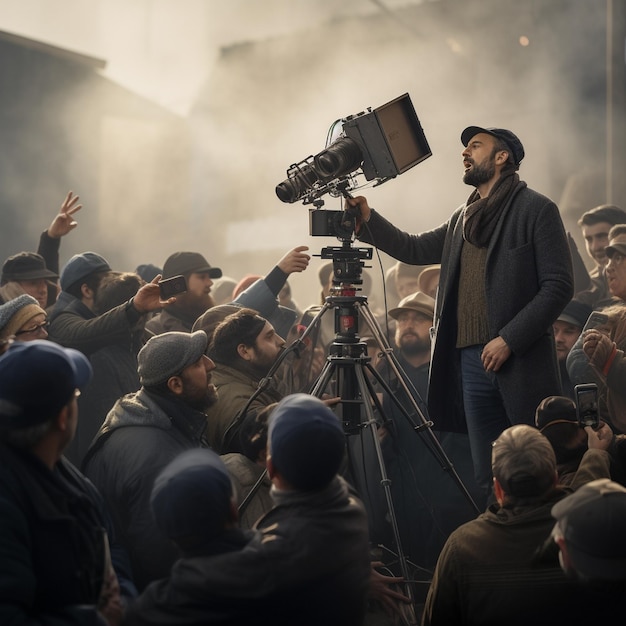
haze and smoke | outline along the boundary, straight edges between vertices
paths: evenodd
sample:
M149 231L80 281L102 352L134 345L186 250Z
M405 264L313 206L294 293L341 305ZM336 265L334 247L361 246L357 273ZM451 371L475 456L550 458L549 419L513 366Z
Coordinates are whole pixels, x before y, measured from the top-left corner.
M84 204L79 229L62 243L61 262L76 252L94 248L121 270L147 262L160 265L173 250L202 250L211 263L236 279L247 273L266 273L289 248L306 243L314 254L336 240L309 237L307 207L281 204L274 191L289 166L324 148L327 130L335 120L380 105L408 91L434 155L386 185L361 191L380 212L413 233L437 227L471 192L461 181L460 131L469 124L512 128L524 142L527 156L520 173L530 186L561 202L563 217L573 231L579 213L606 200L602 173L605 99L604 3L557 0L516 1L512 0L187 0L182 4L161 0L108 0L0 1L0 29L76 53L75 59L63 59L51 49L25 53L23 44L3 44L19 61L0 62L4 83L0 128L6 140L0 161L3 258L22 249L32 249L69 188L80 194ZM318 300L317 259L306 273L290 280L295 299L302 307ZM327 209L340 209L340 201L325 197ZM369 272L382 283L376 266ZM384 268L394 262L382 254Z

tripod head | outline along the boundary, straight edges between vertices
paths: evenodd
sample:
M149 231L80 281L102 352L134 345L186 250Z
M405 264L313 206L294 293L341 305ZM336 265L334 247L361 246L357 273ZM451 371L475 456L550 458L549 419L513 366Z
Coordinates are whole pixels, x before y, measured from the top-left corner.
M335 330L336 336L333 345L355 344L359 342L358 331L358 310L356 305L366 303L368 298L363 295L357 296L358 285L362 284L362 269L365 265L364 260L372 259L372 248L353 248L351 239L344 239L341 247L327 247L322 249L321 257L325 259L332 259L333 267L333 273L331 294L326 300L335 310Z
M362 269L365 265L364 260L371 260L373 248L356 248L352 246L352 241L348 239L343 241L341 247L326 247L321 250L321 259L331 259L333 263L333 288L350 289L356 291L355 285L362 285Z

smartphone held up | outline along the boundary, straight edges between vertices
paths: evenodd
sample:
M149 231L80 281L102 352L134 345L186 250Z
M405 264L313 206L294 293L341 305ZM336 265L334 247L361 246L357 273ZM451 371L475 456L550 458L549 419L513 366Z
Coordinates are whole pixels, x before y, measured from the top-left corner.
M165 279L158 282L160 293L161 300L167 300L187 291L187 286L185 276L181 275L177 275L168 279Z

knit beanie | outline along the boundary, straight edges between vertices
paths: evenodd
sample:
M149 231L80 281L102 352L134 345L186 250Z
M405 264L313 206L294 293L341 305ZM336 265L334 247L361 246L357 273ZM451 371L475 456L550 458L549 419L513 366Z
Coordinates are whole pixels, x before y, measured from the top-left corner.
M175 539L195 537L199 539L211 539L223 532L231 514L231 501L233 494L231 478L222 460L213 450L201 448L184 451L180 454L164 468L155 480L151 495L151 504L156 524L166 536Z
M0 339L5 339L14 334L30 320L40 314L46 314L45 310L41 308L35 298L27 294L22 294L16 298L0 306Z
M287 396L279 402L270 417L268 437L272 462L277 471L296 489L306 491L321 489L328 485L339 470L345 451L345 437L340 420L319 398L302 393Z

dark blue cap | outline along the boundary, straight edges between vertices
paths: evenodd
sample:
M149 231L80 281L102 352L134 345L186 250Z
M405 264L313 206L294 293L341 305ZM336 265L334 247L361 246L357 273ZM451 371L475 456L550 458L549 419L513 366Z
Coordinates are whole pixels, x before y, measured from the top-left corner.
M219 456L210 449L201 448L185 451L179 455L165 467L155 480L151 495L151 503L156 525L171 539L179 539L192 537L209 539L223 531L231 518L231 502L233 490L229 473Z
M92 369L88 359L79 351L63 347L46 340L36 340L28 342L14 342L0 358L0 429L21 429L42 423L55 416L71 400L76 389L83 389L91 379Z
M60 278L60 284L63 291L67 291L69 287L81 280L85 279L90 275L96 272L110 271L111 269L106 259L94 252L85 252L72 256L62 270Z
M268 435L269 445L272 461L275 468L294 488L305 491L320 489L326 486L338 472L344 455L345 447L345 437L339 418L321 400L313 396L301 393L287 396L279 403L271 414Z

